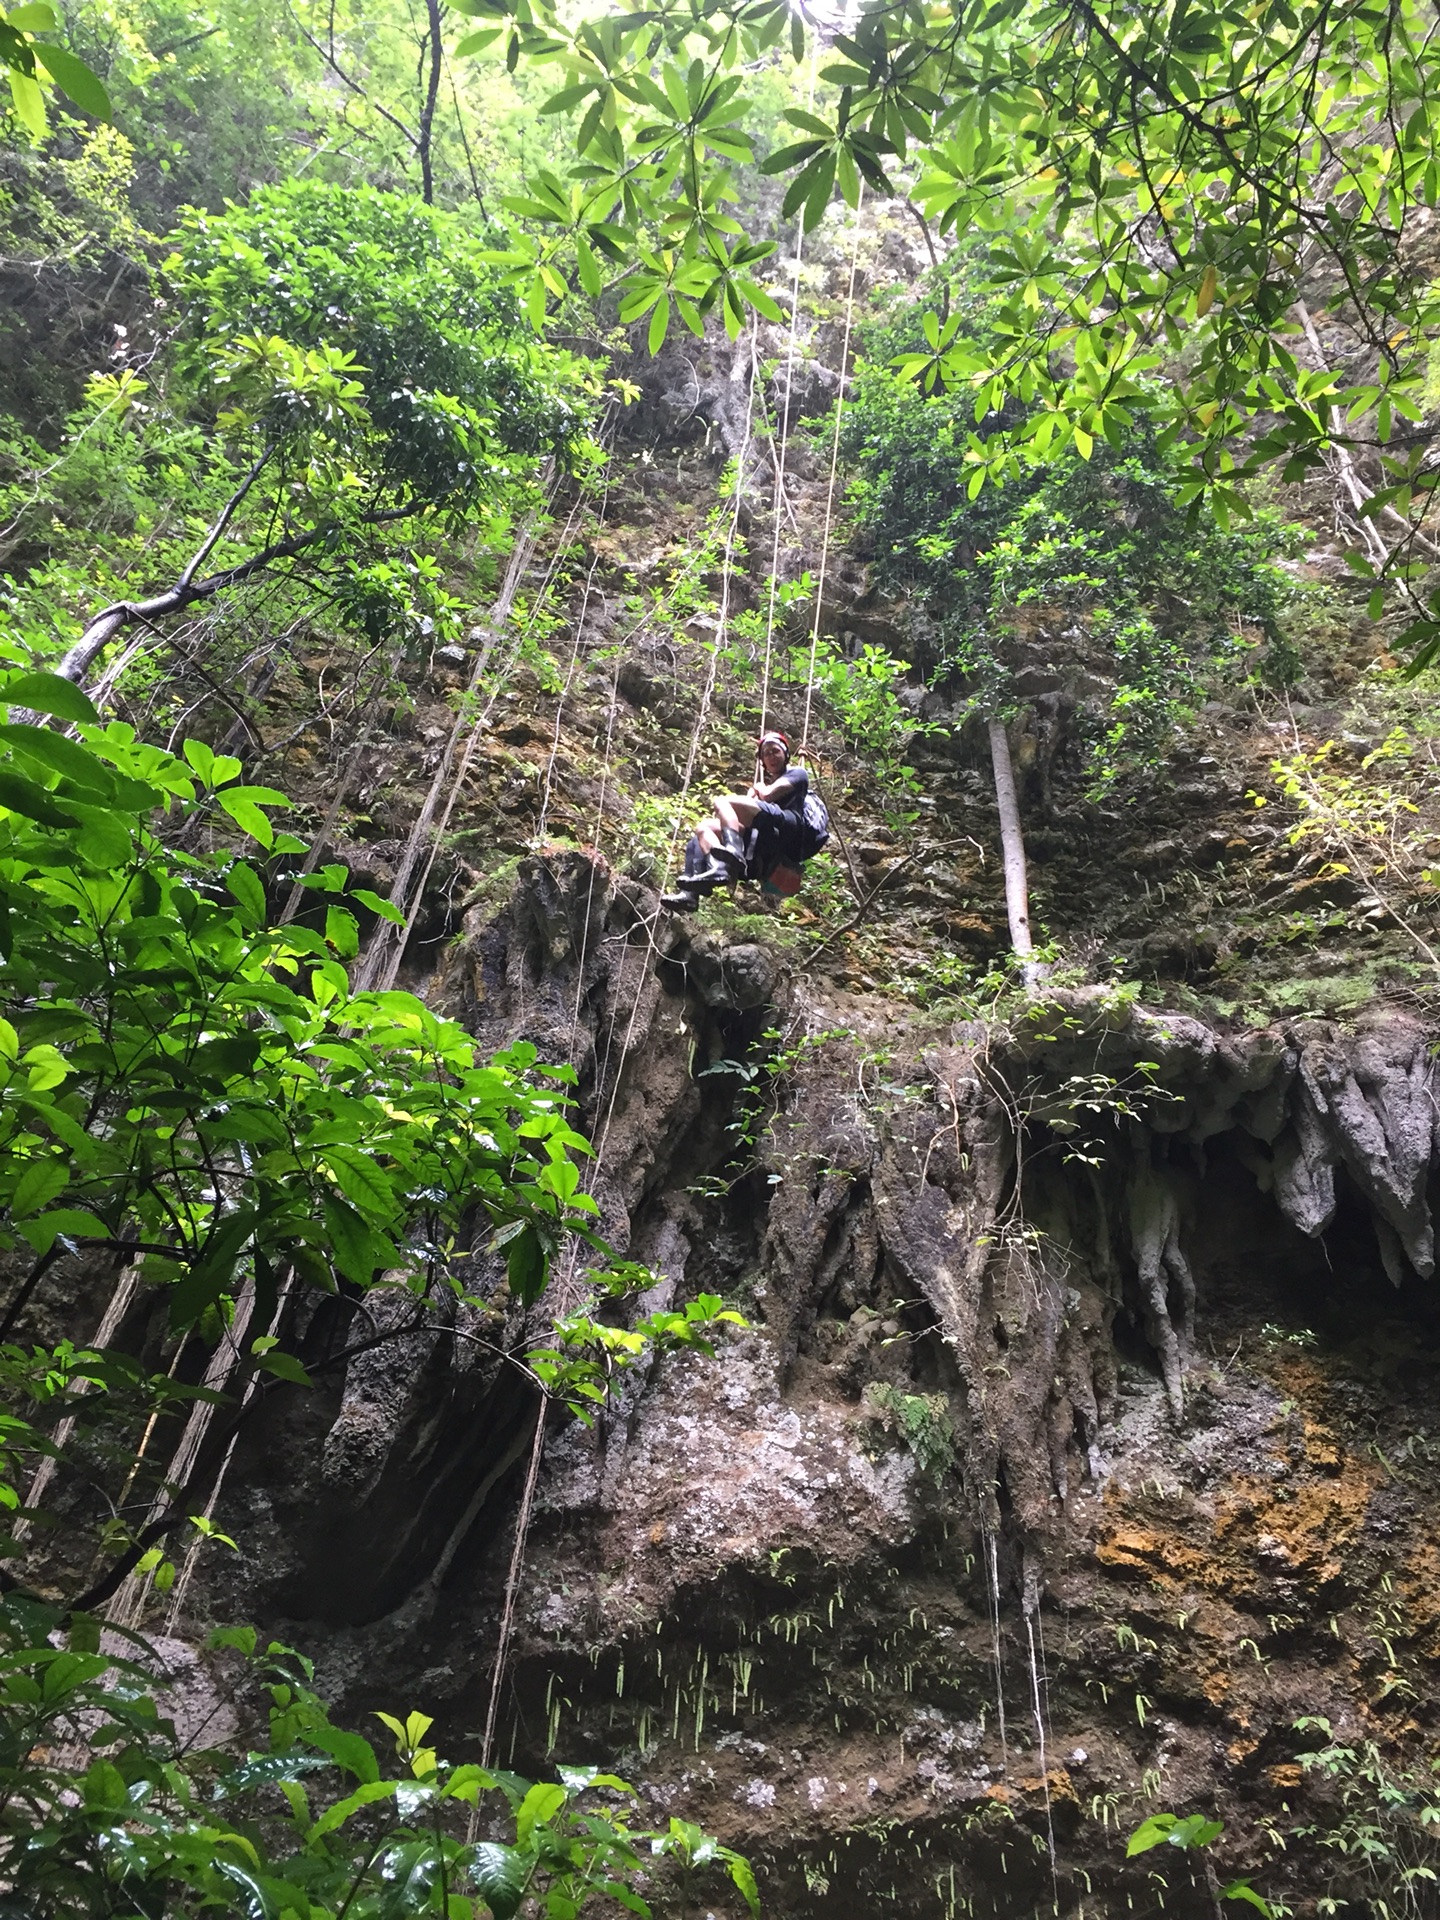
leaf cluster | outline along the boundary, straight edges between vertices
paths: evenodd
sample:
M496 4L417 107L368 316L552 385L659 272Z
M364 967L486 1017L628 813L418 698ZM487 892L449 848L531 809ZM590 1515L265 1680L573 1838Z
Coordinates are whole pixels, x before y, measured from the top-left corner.
M754 1878L745 1860L689 1824L673 1820L666 1831L638 1830L625 1818L632 1787L595 1767L562 1768L558 1782L541 1783L443 1759L428 1741L432 1721L423 1713L377 1715L392 1739L393 1755L335 1723L312 1686L310 1662L276 1642L261 1650L252 1628L221 1630L210 1646L242 1661L241 1682L264 1702L265 1738L248 1752L190 1747L177 1733L152 1651L138 1640L125 1657L99 1647L98 1621L72 1618L65 1630L54 1610L10 1596L0 1607L0 1873L16 1906L69 1920L127 1912L187 1915L229 1910L265 1920L303 1913L310 1920L398 1920L433 1914L439 1920L510 1920L530 1900L556 1920L572 1920L590 1902L615 1903L646 1920L651 1909L638 1890L646 1862L675 1858L686 1873L719 1866L758 1913Z
M1223 528L1202 504L1187 501L1183 462L1142 425L1129 430L1120 446L1098 445L1087 459L1072 451L1021 469L998 486L979 487L968 402L952 394L924 395L873 366L863 370L842 426L842 447L854 467L850 503L879 581L913 596L928 634L934 673L964 675L972 700L991 713L1013 707L1018 638L1038 619L1063 630L1055 664L1098 667L1113 689L1091 729L1091 754L1102 769L1152 747L1211 664L1245 656L1262 640L1282 667L1288 656L1281 620L1295 589L1276 561L1293 549L1294 532L1265 512L1241 528Z

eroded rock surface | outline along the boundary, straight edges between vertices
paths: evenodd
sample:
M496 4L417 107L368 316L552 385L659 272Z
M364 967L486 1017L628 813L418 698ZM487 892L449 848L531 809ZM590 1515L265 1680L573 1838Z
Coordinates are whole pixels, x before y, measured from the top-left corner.
M739 1302L753 1323L716 1352L641 1366L594 1428L556 1427L530 1525L497 1758L540 1770L551 1752L618 1765L655 1811L698 1819L760 1860L778 1913L867 1913L885 1897L918 1914L1099 1898L1117 1913L1142 1885L1114 1839L1155 1806L1215 1805L1231 1825L1233 1863L1305 1893L1307 1867L1265 1853L1262 1834L1302 1788L1303 1716L1419 1754L1418 1677L1440 1652L1440 1539L1414 1434L1438 1382L1432 1336L1434 1062L1419 1018L1391 1010L1350 1032L1315 1020L1239 1034L1094 990L1043 994L1004 1026L899 1029L883 1000L802 985L771 949L661 916L647 887L576 851L518 863L508 896L473 904L434 991L491 1046L522 1037L578 1073L579 1117L600 1148L592 1182L610 1240L657 1275L648 1308L713 1290ZM323 1679L350 1706L417 1704L460 1736L482 1723L533 1405L494 1351L525 1333L498 1290L483 1351L441 1313L365 1357L252 1447L228 1497L271 1515L273 1549L249 1570L249 1603L320 1654ZM1208 1911L1204 1882L1179 1877L1172 1900ZM767 1027L783 1034L784 1072L764 1073Z

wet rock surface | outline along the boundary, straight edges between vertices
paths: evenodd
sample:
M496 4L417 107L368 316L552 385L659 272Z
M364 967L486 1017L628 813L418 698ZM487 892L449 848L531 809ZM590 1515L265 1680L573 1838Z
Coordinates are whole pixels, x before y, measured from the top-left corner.
M522 859L506 896L470 908L433 991L491 1045L521 1036L577 1070L580 1119L601 1148L593 1182L607 1236L658 1276L647 1308L720 1291L751 1319L715 1352L647 1364L591 1428L560 1425L549 1442L530 1527L497 1758L538 1772L552 1755L605 1762L637 1782L652 1814L696 1819L757 1858L774 1912L1014 1912L1035 1900L1116 1910L1152 1889L1116 1839L1156 1807L1214 1806L1230 1824L1226 1870L1249 1869L1273 1892L1314 1893L1313 1869L1267 1842L1304 1800L1305 1716L1387 1743L1397 1766L1425 1751L1425 1672L1440 1650L1429 1411L1437 1382L1432 1281L1434 1066L1421 1020L1392 1009L1349 1031L1316 1020L1239 1033L1097 990L1058 990L985 1027L898 1028L884 1000L801 978L764 944L657 914L653 893L587 854ZM244 1604L318 1655L323 1683L354 1713L398 1701L436 1714L457 1754L483 1721L533 1408L509 1371L440 1316L349 1364L342 1381L274 1418L230 1479L235 1524L271 1541L242 1577ZM1168 1906L1209 1911L1205 1880L1170 1872ZM745 1083L726 1066L773 1055L784 1033L783 1067ZM497 1294L492 1343L522 1331Z
M1039 626L1021 664L1028 714L1012 730L1037 920L1109 987L1045 988L1029 1007L979 985L1008 945L985 741L953 691L907 687L917 787L897 798L876 780L866 743L816 721L816 753L838 840L781 917L751 897L688 920L661 913L657 892L701 796L745 777L755 716L719 691L704 730L716 647L733 643L736 614L763 615L768 556L786 581L815 565L824 464L796 445L777 514L761 444L747 447L746 361L725 343L671 339L625 420L605 513L585 525L583 588L565 603L574 658L544 678L517 641L439 851L400 976L493 1049L524 1041L573 1073L601 1231L656 1284L637 1312L702 1292L736 1302L752 1322L712 1356L637 1367L593 1429L556 1422L537 1487L503 1692L497 1762L543 1774L558 1758L618 1769L642 1794L642 1808L700 1822L755 1858L769 1913L1214 1913L1203 1872L1171 1848L1126 1865L1123 1837L1151 1811L1214 1811L1227 1824L1221 1869L1313 1913L1332 1862L1294 1829L1341 1815L1339 1797L1302 1764L1322 1715L1348 1743L1376 1745L1393 1779L1422 1777L1433 1746L1440 1656L1433 1024L1384 908L1302 848L1249 797L1275 754L1324 736L1320 709L1283 718L1210 701L1164 760L1096 794L1083 768L1085 665L1060 676ZM196 1616L255 1617L319 1661L320 1682L346 1713L419 1708L455 1758L478 1758L534 1415L533 1394L497 1350L522 1346L526 1328L477 1232L471 1289L489 1309L427 1310L372 1297L373 1329L388 1336L312 1393L276 1395L241 1442L216 1519L248 1544L240 1566L206 1563L191 1590ZM450 736L466 661L436 658L358 787L334 855L386 892ZM730 635L695 596L670 627L653 616L666 585L707 552L713 567L715 482L727 460L753 555L729 582ZM851 651L868 643L923 652L923 632L871 588L862 559L837 552L825 583L821 625ZM827 407L839 383L813 357L762 384L775 414ZM325 1307L303 1329L307 1358L333 1355L351 1334L350 1308ZM334 772L316 734L311 811L323 818ZM553 1301L570 1304L581 1272L562 1261Z

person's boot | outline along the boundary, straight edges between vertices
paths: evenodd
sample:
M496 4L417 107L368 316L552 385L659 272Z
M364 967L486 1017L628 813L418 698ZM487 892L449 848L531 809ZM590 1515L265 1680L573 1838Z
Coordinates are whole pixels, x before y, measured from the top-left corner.
M689 837L686 848L682 872L684 876L693 877L699 874L712 864L710 855L701 841L698 832Z
M687 846L684 867L674 890L661 896L661 904L675 911L692 912L696 910L700 896L709 894L717 886L731 883L735 877L727 866L707 852L697 835L692 835Z
M737 880L745 878L747 864L744 837L735 829L723 828L720 833L720 843L713 853L713 860L725 868L729 879Z

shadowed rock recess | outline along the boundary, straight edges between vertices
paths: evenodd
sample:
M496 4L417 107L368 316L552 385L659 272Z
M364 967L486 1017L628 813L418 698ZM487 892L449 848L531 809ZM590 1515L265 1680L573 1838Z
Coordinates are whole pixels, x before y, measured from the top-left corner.
M1378 1742L1396 1779L1424 1754L1440 1635L1440 1551L1428 1426L1436 1388L1432 1152L1439 1110L1430 1040L1415 1014L1388 1006L1345 1031L1319 1019L1233 1033L1096 988L1042 993L1003 1024L950 1027L935 1045L884 1002L807 975L775 949L656 912L655 894L582 850L518 860L507 892L469 905L429 992L491 1047L522 1039L576 1069L603 1232L660 1277L648 1307L718 1291L752 1322L716 1351L639 1369L594 1427L556 1426L539 1477L496 1759L540 1771L555 1759L605 1761L636 1782L652 1814L693 1817L755 1857L770 1910L782 1914L955 1913L1216 1911L1213 1876L1171 1848L1126 1864L1123 1839L1149 1811L1206 1809L1227 1821L1223 1873L1246 1872L1275 1899L1310 1900L1327 1885L1324 1850L1288 1836L1341 1802L1300 1760L1323 1740L1295 1723L1322 1714L1349 1743ZM278 1400L231 1470L221 1515L259 1548L240 1577L240 1603L317 1654L323 1682L351 1713L402 1701L436 1714L460 1754L483 1722L534 1404L491 1348L520 1333L479 1244L473 1264L498 1299L492 1315L426 1321L351 1362L342 1384ZM306 1338L317 1358L342 1330L319 1315Z

